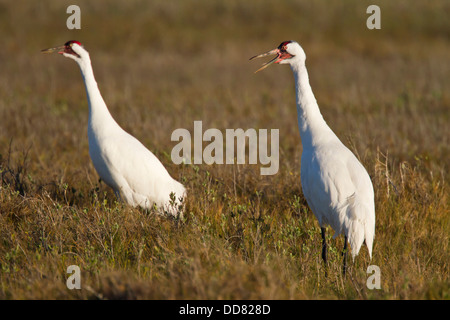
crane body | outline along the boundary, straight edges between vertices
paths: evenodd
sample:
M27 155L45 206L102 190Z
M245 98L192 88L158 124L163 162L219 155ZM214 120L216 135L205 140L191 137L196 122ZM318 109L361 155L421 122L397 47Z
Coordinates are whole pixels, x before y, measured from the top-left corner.
M47 53L57 52L76 61L79 65L86 89L89 106L88 132L89 152L92 162L98 174L103 181L114 190L116 196L128 204L134 207L138 206L146 209L157 208L159 213L167 212L172 215L182 214L183 201L186 196L186 189L182 184L172 178L159 159L138 140L121 128L111 115L101 94L94 76L89 54L78 41L69 41L64 46L43 50Z
M367 246L370 258L372 257L372 249L375 230L375 217L374 194L372 183L370 177L365 169L355 156L339 139L324 120L310 85L308 74L305 63L306 56L300 45L294 41L284 41L278 48L252 58L262 57L273 54L277 55L274 59L263 65L257 72L274 63L289 64L294 74L298 123L303 149L301 159L301 184L304 195L311 210L316 217L321 228L322 238L322 257L326 265L327 259L325 233L327 224L335 230L334 238L341 234L345 235L343 272L345 275L346 265L347 241L350 245L353 259L359 252L364 240Z

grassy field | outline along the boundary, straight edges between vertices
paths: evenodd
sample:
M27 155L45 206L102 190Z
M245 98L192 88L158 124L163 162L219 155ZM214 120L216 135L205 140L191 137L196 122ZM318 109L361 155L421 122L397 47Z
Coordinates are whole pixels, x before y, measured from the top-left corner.
M366 29L368 1L197 1L33 1L15 2L0 0L0 188L0 299L449 299L449 247L450 223L449 200L450 29L448 1L375 1L381 7L381 30ZM297 126L293 77L289 67L276 65L255 75L260 62L248 61L251 56L270 50L289 38L298 41L306 51L310 81L326 122L365 165L375 186L376 230L372 261L364 245L345 278L341 275L343 236L333 240L329 229L329 272L326 278L320 256L321 242L319 225L303 198L300 182L301 142ZM88 104L78 65L60 56L39 54L41 49L59 45L73 39L81 41L89 51L100 90L115 120L157 155L172 176L186 184L189 194L183 220L158 216L117 202L111 190L98 177L89 158L87 134ZM260 165L174 165L169 156L174 145L170 134L179 127L193 131L194 120L203 120L203 129L280 129L280 170L275 176L260 176ZM66 29L66 7L77 3L81 9L81 30ZM82 290L69 290L66 285L68 265L80 266ZM381 267L381 290L366 287L368 265Z

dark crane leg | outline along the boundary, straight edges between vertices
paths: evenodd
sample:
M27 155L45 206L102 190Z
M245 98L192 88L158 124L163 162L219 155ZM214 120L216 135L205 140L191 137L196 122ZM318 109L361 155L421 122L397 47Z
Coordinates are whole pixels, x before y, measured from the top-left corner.
M346 275L347 263L347 255L348 251L347 249L348 239L346 235L344 242L345 240L343 251L342 253L343 257L343 269L342 269L344 277Z
M322 241L322 258L324 262L325 270L325 276L327 276L327 250L325 234L326 234L326 230L323 226L321 229Z

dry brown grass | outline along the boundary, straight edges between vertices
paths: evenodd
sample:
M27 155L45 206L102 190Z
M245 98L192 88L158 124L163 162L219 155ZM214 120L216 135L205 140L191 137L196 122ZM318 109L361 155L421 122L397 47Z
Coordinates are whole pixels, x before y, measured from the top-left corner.
M367 1L283 1L172 1L78 1L82 11L82 30L70 32L65 26L68 1L52 1L18 4L0 0L0 33L2 38L0 88L0 299L111 299L115 298L186 299L302 299L306 298L371 299L449 299L449 105L449 5L444 1L380 1L383 29L371 32L365 28ZM254 76L258 64L246 61L251 56L274 47L287 38L296 40L304 46L312 85L325 119L342 140L358 155L372 177L376 194L377 222L373 258L370 262L364 246L345 279L340 274L342 239L331 240L329 277L325 279L320 258L320 230L302 195L299 178L301 143L297 128L293 79L288 67L276 66ZM99 87L115 119L159 157L173 175L189 188L186 219L181 221L160 217L118 204L110 190L98 178L89 158L86 132L88 111L83 83L76 64L61 57L40 55L40 49L61 44L70 39L81 40L90 52ZM174 165L170 159L172 130L179 128L193 129L194 120L203 120L203 128L255 128L280 129L280 170L276 176L260 176L258 165ZM82 290L66 289L66 268L73 263L82 269ZM370 263L381 267L382 290L366 289L366 268Z

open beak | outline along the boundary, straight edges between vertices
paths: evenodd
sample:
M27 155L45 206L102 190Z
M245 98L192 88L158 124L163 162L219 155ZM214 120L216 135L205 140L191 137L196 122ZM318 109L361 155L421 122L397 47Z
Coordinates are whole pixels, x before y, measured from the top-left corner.
M278 61L277 60L280 58L280 52L278 48L267 52L253 57L248 60L250 60L263 57L270 55L277 54L277 56L273 59L265 63L256 71L254 72L256 73L266 68L273 63Z
M41 49L41 53L43 53L47 54L56 52L60 54L64 53L66 49L66 46L60 46L58 47L50 48L42 50Z

